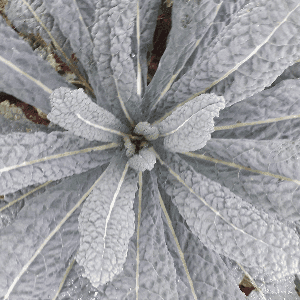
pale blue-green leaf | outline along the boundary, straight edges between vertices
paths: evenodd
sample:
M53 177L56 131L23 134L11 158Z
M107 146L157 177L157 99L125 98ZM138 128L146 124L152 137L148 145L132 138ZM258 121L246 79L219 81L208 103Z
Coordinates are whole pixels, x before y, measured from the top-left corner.
M113 114L94 103L82 89L75 90L71 90L67 88L58 88L51 94L50 99L52 109L47 118L54 123L57 124L76 135L91 141L116 142L120 142L123 136L127 136L125 133L129 131L127 127L120 122Z
M131 56L132 55L131 38L134 29L137 12L137 5L136 0L125 1L121 0L114 1L102 0L97 3L96 12L95 24L92 31L94 46L93 54L96 62L101 83L105 91L105 95L112 108L114 114L123 121L125 115L128 122L132 125L138 118L140 114L140 98L137 94L137 74Z
M28 132L45 131L50 133L51 129L44 125L36 124L32 122L27 119L26 118L24 114L22 114L21 109L15 107L11 109L12 108L6 107L1 107L1 103L0 106L0 133L1 135L5 135L14 132Z
M126 158L123 154L114 157L104 175L96 185L90 195L85 202L79 217L80 247L76 256L76 260L85 270L84 276L88 278L95 288L110 281L118 274L122 271L127 255L129 240L134 232L134 220L133 203L137 186L137 173L132 170L128 170L128 164L126 164Z
M300 193L299 185L293 182L279 179L272 176L265 176L265 175L230 166L219 161L217 162L191 157L184 155L180 156L189 163L196 171L230 189L235 194L256 207L275 217L287 218L291 221L295 221L299 219L299 214L297 210ZM209 152L204 154L209 157Z
M188 101L210 89L218 95L223 95L228 106L240 101L262 90L269 85L288 67L300 58L300 39L298 33L300 29L300 5L299 1L266 0L262 1L255 0L248 4L233 17L229 25L222 30L216 38L216 42L211 47L207 47L204 54L180 80L178 85L168 93L157 110L166 112L165 106L174 108L176 104Z
M84 268L78 265L75 259L74 263L69 273L68 273L62 288L59 292L58 297L54 300L69 300L73 299L94 300L109 300L109 298L101 291L92 286L91 282L87 278L82 276L84 272Z
M152 170L154 166L156 161L156 157L154 153L150 150L146 148L141 149L138 154L134 154L133 156L128 159L129 166L135 170L139 172L143 172L146 170Z
M182 156L195 170L225 186L248 202L265 211L271 214L275 214L291 221L300 220L300 206L298 201L300 194L300 178L298 156L299 158L299 142L286 140L273 140L269 141L217 139L211 139L204 148L198 151Z
M176 280L176 272L174 268L173 261L165 242L162 212L159 204L156 179L155 174L148 172L144 172L143 177L141 209L141 217L138 221L139 198L137 194L134 206L135 210L136 222L140 224L138 236L137 234L138 226L136 224L136 232L130 240L127 257L122 272L118 275L109 283L97 289L93 288L83 275L83 269L79 265L75 263L57 300L65 300L76 297L88 300L122 299L126 300L133 299L154 299L177 299L176 289L177 279L181 282L179 276ZM139 247L137 252L137 238ZM138 267L138 274L137 271L137 261L139 262Z
M157 18L161 1L159 0L139 0L139 20L140 24L139 47L139 51L138 51L137 35L133 35L132 50L134 56L133 61L136 69L137 67L137 56L139 52L140 64L141 68L142 80L142 95L143 95L147 86L147 75L148 71L147 54L148 51L152 50L153 46L153 37L157 21Z
M4 199L1 203L0 210L0 229L5 227L9 225L17 216L20 211L24 205L25 201L43 193L48 189L60 183L61 179L56 181L49 181L43 184L37 184L30 186L24 188L13 193L8 194L4 195Z
M177 206L180 213L185 219L190 229L202 242L206 246L221 254L225 255L247 267L251 275L255 278L266 281L278 280L299 271L299 237L295 230L285 224L257 209L233 193L228 189L198 173L176 154L167 153L164 159L170 173L164 184L167 192Z
M2 299L16 300L25 299L52 299L58 288L65 271L67 261L79 245L78 221L79 209L75 210L68 218L64 219L71 210L75 207L78 202L104 170L104 168L98 168L79 175L75 175L71 178L63 180L60 184L49 189L44 193L28 200L20 212L17 219L9 226L5 228L1 231L0 256L0 297L6 296ZM55 235L49 238L51 233Z
M210 135L214 129L214 125L213 118L219 115L219 111L225 107L225 101L223 97L219 97L213 94L204 94L179 107L169 116L161 122L155 124L164 140L163 141L164 148L172 152L181 152L194 151L205 146L206 142L210 139Z
M203 245L200 241L189 229L186 225L184 220L172 202L169 196L162 191L162 195L165 203L180 246L184 254L185 259L195 290L198 299L231 300L239 300L243 299L243 295L238 286L230 275L226 266L217 253ZM179 254L175 249L177 248L172 235L168 229L168 224L165 223L168 249L174 249L170 251L172 255L177 272L184 284L185 289L177 290L180 296L179 299L194 299L191 294L184 290L189 290L189 283L187 280Z
M51 41L51 38L47 32L48 31L59 42L61 47L71 55L72 51L70 45L67 38L63 34L59 28L57 23L47 9L45 3L41 0L11 0L6 3L5 9L5 13L8 18L18 30L24 34L32 33L36 35L40 35L44 41L49 45ZM41 21L47 29L45 30L41 25Z
M295 285L294 281L295 277L294 275L286 277L283 280L270 283L265 283L267 284L262 283L259 285L260 291L260 292L253 290L247 298L247 300L284 300L299 300L299 296L296 291L295 289Z
M162 99L173 84L172 91L173 93L178 85L178 79L182 77L191 67L196 62L200 60L208 47L215 43L215 38L230 21L234 17L235 13L245 5L246 0L201 1L187 1L181 0L173 2L172 11L172 28L169 37L167 47L161 59L155 75L151 82L143 99L143 109L147 112L157 102L161 102L159 110L154 107L152 112L149 117L150 122L160 117L171 107Z
M48 44L50 44L52 40L50 36L51 35L65 53L70 57L73 52L68 39L64 36L59 27L57 22L55 21L53 17L46 8L46 2L41 0L9 0L5 8L5 13L9 19L18 30L24 34L32 33L36 35L40 35L44 41ZM47 29L45 30L41 24L42 22Z
M14 132L27 132L31 133L34 132L41 131L49 133L53 131L58 131L63 130L59 127L51 123L47 126L41 124L37 124L27 119L24 113L21 108L9 103L9 101L4 101L0 103L0 134L5 135Z
M159 134L158 128L156 126L152 126L147 122L140 122L135 126L134 131L134 133L144 136L146 140L150 141L158 138Z
M103 145L103 147L96 142L90 142L66 132L52 132L49 134L42 132L34 133L15 133L0 136L0 195L11 193L27 186L45 182L51 180L55 180L75 174L79 174L107 162L112 156L115 150Z
M7 3L6 10L9 18L20 32L26 36L34 34L34 38L40 43L39 47L35 49L35 52L39 53L45 60L51 52L51 55L55 54L66 63L73 73L82 84L87 87L91 95L93 95L93 90L89 84L85 76L85 72L81 63L82 60L76 62L71 58L74 53L80 55L77 50L71 42L75 35L69 35L62 31L62 27L58 20L54 18L54 15L49 4L54 1L30 0L14 0ZM59 8L61 12L64 7L69 8L68 17L70 14L70 8L69 3L61 3ZM90 76L92 84L96 79ZM84 49L93 49L90 45ZM78 29L72 23L74 30ZM96 72L92 75L96 76Z
M239 138L262 139L266 140L271 139L282 139L297 140L300 136L300 103L299 99L300 87L300 79L291 79L282 81L275 86L265 90L257 94L231 106L226 108L220 112L220 117L215 118L215 132L211 135L216 138Z
M163 225L163 213L159 204L156 174L144 171L141 185L142 191L142 198L136 197L135 205L136 223L136 232L131 239L129 246L126 263L124 265L124 271L120 274L106 287L104 287L105 295L110 299L122 299L126 300L145 299L153 300L162 299L179 299L177 295L176 280L176 270L175 270L172 257L169 252L166 244ZM139 203L140 205L140 218L138 217L139 213Z
M94 23L96 3L96 1L88 0L57 0L53 1L45 1L44 3L47 9L59 26L63 34L68 37L72 48L88 75L89 81L93 88L97 98L97 103L105 108L109 107L103 94L103 90L101 86L101 81L98 75L97 68L93 56L93 50L94 46L91 34L91 29Z
M22 40L14 30L8 26L2 17L0 19L0 71L0 90L6 93L14 96L40 109L47 114L51 109L49 100L48 99L53 89L63 86L69 86L61 76L57 74L53 68L37 54L33 52L31 48L26 42Z
M286 69L284 71L271 85L270 87L272 87L280 83L281 81L289 79L295 79L300 78L300 63L299 61L297 62Z

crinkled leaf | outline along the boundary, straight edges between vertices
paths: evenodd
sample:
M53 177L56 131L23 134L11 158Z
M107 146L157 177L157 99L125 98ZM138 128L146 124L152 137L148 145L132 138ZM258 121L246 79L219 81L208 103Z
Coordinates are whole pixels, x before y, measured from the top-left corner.
M5 8L5 13L9 19L18 30L20 32L27 34L32 33L36 35L36 37L39 36L48 44L52 42L51 35L59 45L64 52L70 57L73 52L68 39L64 36L59 27L57 23L49 12L46 7L47 2L40 0L9 0ZM42 26L41 24L45 25L46 29Z
M129 158L128 162L130 167L136 170L136 171L140 171L142 172L146 170L152 170L154 166L156 161L156 157L154 153L150 150L146 148L140 150L138 154L134 154L133 156Z
M1 16L0 21L0 40L6 42L0 44L0 89L6 93L23 100L47 113L51 110L48 98L53 89L63 86L68 86L64 79L59 75L55 71L52 67L37 54L33 52L29 45L19 37L17 33L5 23L4 19Z
M176 288L176 273L171 256L166 245L163 226L163 213L159 204L158 193L156 179L155 175L145 171L143 174L142 197L137 199L135 204L136 222L136 232L130 241L126 263L124 265L124 271L104 288L105 294L110 299L147 299L151 300L162 299L178 299ZM140 218L138 217L139 213L139 204L140 206Z
M243 299L243 295L229 273L226 266L217 253L203 245L197 237L189 229L186 225L184 220L179 213L177 208L173 205L169 196L162 190L162 195L168 209L168 213L172 222L173 227L181 249L182 249L189 273L191 277L197 298L198 299L218 299L239 300ZM179 299L194 299L191 293L190 284L187 277L175 242L167 222L164 222L168 247L173 258L177 273L183 281L183 287L178 288Z
M53 131L55 127L50 127L43 125L34 123L27 119L20 108L16 107L9 106L3 105L3 101L0 105L0 134L3 135L9 134L13 132L33 132L40 131L49 132Z
M96 140L106 142L117 142L121 140L125 132L128 132L128 128L119 121L113 114L96 104L84 93L83 89L73 90L65 88L58 88L51 94L50 98L52 109L47 118L54 123L70 131L74 134L85 138L91 141Z
M216 37L231 20L237 11L245 5L245 0L237 0L212 1L208 0L202 1L192 1L178 0L173 2L172 11L172 28L169 37L167 47L161 59L155 75L148 87L143 99L143 109L147 111L157 102L162 98L174 83L173 87L177 86L178 79L188 71L195 61L199 61L207 49L214 41ZM154 107L149 119L151 122L164 114L169 107L169 104L162 100L163 109L157 109ZM172 91L177 90L172 87Z
M0 277L0 297L6 296L4 299L16 300L25 299L52 299L58 288L64 274L67 261L79 245L79 235L77 231L79 210L76 210L66 219L67 214L76 206L83 195L103 171L103 167L99 169L95 169L80 175L76 175L49 189L44 193L28 200L15 221L9 226L1 230L0 256L1 260Z
M139 117L139 112L140 98L137 94L137 76L131 56L132 56L131 36L132 36L137 13L137 5L136 0L123 1L119 0L113 2L109 0L102 0L97 3L96 12L95 24L92 30L92 35L94 39L94 58L96 62L101 83L105 91L105 95L112 108L113 113L120 119L125 121L124 117L124 113L130 123Z
M51 5L55 1L29 0L15 0L11 1L8 1L5 11L6 11L9 19L20 32L34 41L38 47L34 50L46 59L51 61L50 57L54 59L60 58L68 66L76 80L76 79L88 89L90 94L93 95L93 91L88 82L85 76L85 71L81 63L85 62L81 54L82 51L89 51L91 54L92 48L91 43L82 50L76 48L73 42L74 38L81 41L82 39L86 40L86 36L82 35L80 39L75 34L71 35L66 31L60 29L65 29L55 15ZM71 16L70 9L72 8L76 10L76 16L82 12L76 9L76 1L72 1L72 5L69 3L59 3L58 10L62 12L64 8L68 8L67 16ZM94 83L96 93L100 95L101 93L97 88L97 83L100 84L96 77L96 71L92 75L88 72L91 83ZM78 30L78 24L74 24L74 20L69 20L65 17L74 30L76 33ZM87 0L83 1L79 2L83 5L89 3L90 6L95 6ZM73 56L74 52L76 55L76 61ZM94 65L91 60L89 65ZM80 61L77 58L79 57Z
M271 85L271 87L275 86L276 85L282 81L284 80L291 79L295 79L300 78L300 63L298 60L297 62L289 67L279 76L277 78Z
M297 141L281 140L263 141L247 140L235 140L211 139L204 148L199 151L182 156L196 171L215 181L225 186L248 202L260 209L262 209L269 214L276 215L282 218L295 221L300 219L300 208L298 200L300 196L299 183L299 170L297 157L299 157L299 144Z
M143 95L147 86L147 75L148 71L147 56L147 52L152 49L153 37L155 30L157 19L158 14L161 1L159 0L139 0L139 15L140 29L140 33L139 37L133 35L133 39L132 46L133 53L139 53L140 63L142 78L142 95ZM136 69L137 67L137 55L133 57L133 62ZM139 41L139 52L138 49L138 39Z
M262 90L273 82L284 70L300 58L299 52L300 6L299 1L266 0L262 1L254 0L249 3L234 16L229 24L218 34L216 42L206 49L205 53L179 81L167 94L163 101L160 101L153 113L157 119L156 111L169 111L168 107L173 107L177 104L187 101L208 90L224 97L228 106L240 101Z
M253 290L247 298L247 300L283 300L281 299L288 300L297 300L299 299L299 295L297 293L295 289L295 285L294 281L295 277L294 275L286 277L280 281L276 281L271 283L263 284L263 283L259 286L260 290L260 291Z
M206 94L198 97L178 108L169 116L161 122L156 125L159 129L160 135L164 137L164 148L172 152L184 152L197 150L202 148L210 138L210 134L214 129L213 124L214 126L213 118L219 114L219 110L225 108L224 97L219 97L213 94Z
M181 282L180 277L176 277L176 271L173 264L173 260L166 243L163 225L163 213L159 204L158 192L155 174L148 172L144 172L142 179L142 195L141 200L137 195L134 204L136 220L136 231L130 240L126 261L123 267L123 271L118 275L109 283L101 287L97 290L90 285L82 275L84 271L75 263L58 298L60 300L75 297L82 297L82 299L94 300L117 299L151 299L156 300L159 296L159 299L182 299L177 297L176 287L179 281ZM140 204L141 214L139 219L139 205Z
M295 231L283 223L257 209L234 194L228 189L198 173L176 154L166 154L165 161L169 168L170 174L164 185L167 193L171 196L180 213L185 219L192 232L197 235L203 244L219 253L227 256L247 267L252 277L267 281L278 280L286 276L296 273L299 268L299 237Z
M83 207L79 217L80 247L76 259L79 264L84 267L85 271L84 276L88 278L95 288L110 281L121 272L127 255L129 240L134 232L134 220L133 203L137 186L137 179L136 172L131 170L127 174L128 165L125 166L125 158L119 155L113 159L103 177L99 181L86 201Z
M212 136L218 138L233 138L270 139L284 139L297 140L300 136L300 102L299 98L300 88L300 79L291 79L289 80L284 80L277 85L269 89L265 90L250 97L241 102L226 108L220 112L220 117L215 119L216 130Z
M75 174L79 174L107 162L112 156L115 150L110 150L104 145L103 151L90 152L93 147L95 151L100 144L96 142L89 142L81 138L79 138L67 132L52 132L49 134L42 132L35 133L14 133L6 135L0 137L0 195L10 193L18 190L24 187L38 183L43 183L50 180L55 180ZM67 153L74 151L76 153Z
M70 0L66 1L56 0L54 1L45 1L44 4L51 15L59 26L63 34L68 37L72 48L77 57L84 67L88 75L89 81L91 84L97 97L97 103L105 108L109 107L103 94L103 90L101 86L101 82L99 78L96 65L93 56L93 50L94 46L91 34L91 29L94 23L96 3L94 0Z

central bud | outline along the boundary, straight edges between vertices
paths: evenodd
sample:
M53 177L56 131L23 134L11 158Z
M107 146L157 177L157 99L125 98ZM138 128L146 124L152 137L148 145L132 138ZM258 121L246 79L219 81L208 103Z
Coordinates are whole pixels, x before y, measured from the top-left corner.
M148 122L139 122L135 127L131 135L124 137L124 145L126 149L126 154L129 159L128 162L131 167L138 171L145 171L146 169L151 170L154 166L156 159L154 152L148 149L149 141L157 139L159 135L158 127L151 126Z

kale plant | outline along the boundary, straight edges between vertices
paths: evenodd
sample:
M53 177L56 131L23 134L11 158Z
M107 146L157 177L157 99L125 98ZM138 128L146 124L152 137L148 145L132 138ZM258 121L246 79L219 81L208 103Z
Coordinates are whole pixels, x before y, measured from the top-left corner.
M172 299L236 300L245 299L299 299L296 288L300 266L300 161L300 78L300 0L174 0L172 10L172 27L165 50L153 79L147 86L147 54L151 48L161 0L7 0L1 2L3 7L0 19L0 90L42 110L51 122L49 126L37 125L25 119L10 120L0 114L0 195L4 195L1 200L0 269L0 300L89 299ZM255 288L247 298L237 286L244 278ZM70 70L69 76L62 76L55 68L55 58L59 58Z

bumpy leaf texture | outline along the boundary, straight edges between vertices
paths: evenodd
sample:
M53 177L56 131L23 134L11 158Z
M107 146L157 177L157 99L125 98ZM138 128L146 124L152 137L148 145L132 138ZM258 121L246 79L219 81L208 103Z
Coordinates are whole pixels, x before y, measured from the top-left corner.
M166 49L151 83L147 86L147 54L151 49L156 20L160 10L160 0L54 0L10 0L0 15L0 90L42 110L51 122L49 127L34 125L23 119L16 120L0 114L0 300L67 300L71 299L100 300L116 299L259 300L300 299L295 288L299 286L300 264L299 246L300 220L299 124L300 114L299 66L300 54L300 2L296 0L173 0L171 29ZM45 52L50 49L73 72L72 80L58 75ZM244 277L255 288L247 298L238 287ZM41 41L38 46L31 39Z

